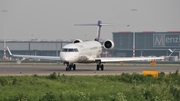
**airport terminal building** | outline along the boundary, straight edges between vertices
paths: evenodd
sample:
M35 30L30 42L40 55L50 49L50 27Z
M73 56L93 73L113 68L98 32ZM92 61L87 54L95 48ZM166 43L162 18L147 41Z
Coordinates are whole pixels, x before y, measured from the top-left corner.
M176 51L171 55L180 57L180 31L157 32L151 31L145 31L143 32L135 32L135 56L168 56L171 52L167 49L176 49ZM6 42L7 46L9 46L10 49L13 54L30 55L35 55L54 56L59 56L59 53L63 46L69 43L73 43L70 41L57 41L59 40L53 41L40 41L36 40L24 41L20 41L10 40ZM114 49L109 51L103 50L103 56L124 57L129 56L127 57L132 57L133 53L133 32L130 32L126 31L124 32L114 32L112 33L115 46ZM2 39L0 42L0 57L4 58L3 57L4 53L4 42ZM7 50L6 52L6 56L9 57L9 54ZM109 53L105 55L104 54L104 53Z

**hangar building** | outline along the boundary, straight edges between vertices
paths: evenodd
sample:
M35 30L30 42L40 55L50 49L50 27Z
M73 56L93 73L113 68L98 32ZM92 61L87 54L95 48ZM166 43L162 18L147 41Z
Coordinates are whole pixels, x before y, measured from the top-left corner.
M135 32L135 56L168 56L170 53L171 52L167 49L176 49L176 51L171 55L174 56L179 56L180 54L180 31L175 31L161 32L149 31L145 31L143 32ZM114 50L113 51L113 55L116 56L124 56L122 57L128 56L132 56L133 54L133 32L131 32L125 31L127 32L113 32L113 40L115 44Z

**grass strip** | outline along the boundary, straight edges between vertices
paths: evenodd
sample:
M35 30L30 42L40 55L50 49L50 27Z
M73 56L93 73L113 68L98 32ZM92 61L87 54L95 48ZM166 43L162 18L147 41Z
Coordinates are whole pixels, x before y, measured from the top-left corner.
M126 73L122 73L121 75L107 75L97 76L99 75L91 76L72 76L60 75L55 72L47 76L39 76L35 74L31 76L0 76L0 101L93 101L149 101L168 101L166 100L175 101L180 99L180 79L179 72L177 71L173 73L166 74L162 72L159 74L158 78L154 78L150 76L143 76L140 74L134 73L130 74Z

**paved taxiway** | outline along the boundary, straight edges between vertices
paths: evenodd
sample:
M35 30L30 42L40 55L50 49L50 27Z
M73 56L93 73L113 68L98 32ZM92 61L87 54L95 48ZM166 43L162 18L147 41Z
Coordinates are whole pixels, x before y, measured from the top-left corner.
M53 65L47 64L43 65L29 64L28 65L22 64L19 65L15 64L14 65L10 64L0 64L0 75L31 75L35 74L40 75L48 75L54 72L59 73L60 73L61 76L62 74L69 75L107 75L120 74L124 72L125 73L131 73L135 72L138 73L142 73L143 70L158 70L159 72L163 71L162 72L170 73L168 72L174 72L177 70L179 70L180 72L180 66L129 66L111 65L105 65L104 70L104 71L99 70L98 72L96 69L96 65L77 65L76 69L74 72L73 70L69 71L65 71L65 65Z

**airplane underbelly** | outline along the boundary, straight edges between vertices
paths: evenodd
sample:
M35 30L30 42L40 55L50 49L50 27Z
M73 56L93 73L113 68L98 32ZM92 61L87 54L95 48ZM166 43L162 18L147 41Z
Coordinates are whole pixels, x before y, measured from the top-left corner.
M94 61L90 59L86 56L80 56L78 60L79 63L89 63L94 62Z
M85 56L80 56L78 60L78 62L84 62L88 60L89 59Z

